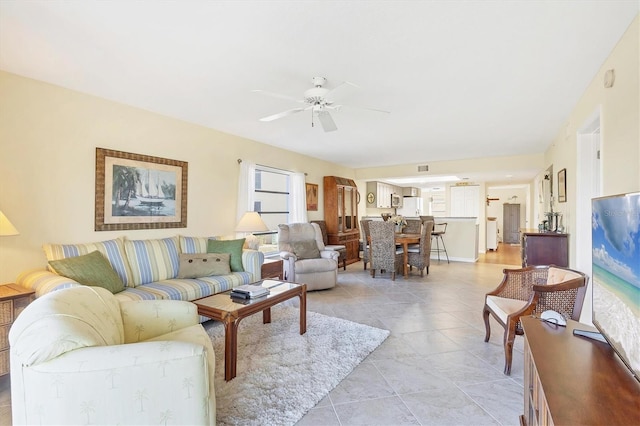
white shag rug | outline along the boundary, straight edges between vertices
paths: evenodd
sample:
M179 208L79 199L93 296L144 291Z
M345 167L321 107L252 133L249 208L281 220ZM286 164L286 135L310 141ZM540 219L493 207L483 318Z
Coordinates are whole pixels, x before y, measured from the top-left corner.
M238 357L236 378L228 382L224 382L224 328L220 322L209 322L204 325L212 339L216 358L215 388L217 411L217 424L222 425L292 425L320 401L370 353L388 337L390 331L307 311L307 332L303 335L299 335L299 308L276 306L271 309L271 324L262 324L262 314L258 313L242 320L238 332Z

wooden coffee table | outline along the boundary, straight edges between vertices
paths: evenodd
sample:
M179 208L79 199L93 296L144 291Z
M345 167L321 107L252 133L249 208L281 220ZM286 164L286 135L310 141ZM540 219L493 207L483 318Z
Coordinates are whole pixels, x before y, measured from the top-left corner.
M263 323L271 323L271 308L277 304L297 296L300 300L300 335L306 333L306 284L300 284L270 280L262 280L252 285L262 285L270 288L270 294L264 297L237 302L230 297L230 291L225 292L192 301L197 305L198 314L224 323L225 331L225 380L228 381L236 377L237 349L237 336L239 324L242 319L261 311L263 315Z

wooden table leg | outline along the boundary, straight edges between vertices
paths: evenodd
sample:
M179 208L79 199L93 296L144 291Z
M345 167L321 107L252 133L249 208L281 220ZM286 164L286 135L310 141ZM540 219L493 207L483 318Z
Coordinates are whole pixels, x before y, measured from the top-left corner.
M306 285L301 286L300 303L300 334L302 335L306 333Z
M408 242L403 242L403 273L404 279L408 279Z
M224 320L225 334L225 381L229 381L236 376L237 346L237 339L238 321L228 318Z
M270 308L267 308L263 310L263 324L271 323L271 312Z

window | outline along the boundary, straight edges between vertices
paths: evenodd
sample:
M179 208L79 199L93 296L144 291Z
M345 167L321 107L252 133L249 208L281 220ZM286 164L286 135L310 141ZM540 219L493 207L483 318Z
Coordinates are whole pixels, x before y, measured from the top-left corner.
M291 178L289 172L269 169L260 166L256 166L254 177L253 211L258 212L270 231L262 233L256 233L260 243L259 250L263 252L266 257L273 257L278 255L277 237L279 224L288 222L290 201L290 182Z
M277 233L279 223L288 223L290 200L290 177L288 173L261 169L258 165L255 171L254 210L259 213L269 229Z
M284 223L307 222L306 207L305 177L303 173L288 171L251 163L239 161L241 165L238 198L238 214L247 211L253 211L258 212L270 231L266 232L255 233L260 242L259 250L269 257L278 255L277 239L278 225Z

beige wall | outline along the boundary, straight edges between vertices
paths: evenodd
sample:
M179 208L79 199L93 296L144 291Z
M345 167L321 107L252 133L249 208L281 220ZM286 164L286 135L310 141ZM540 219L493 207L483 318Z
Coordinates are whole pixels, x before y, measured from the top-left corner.
M310 220L323 218L322 177L327 174L353 178L353 170L210 129L4 72L0 73L0 207L20 232L20 236L0 237L0 283L11 282L24 269L43 267L46 263L40 246L46 242L66 243L85 242L109 239L122 235L138 239L177 235L234 235L239 165L237 158L275 167L307 173L307 182L320 184L319 211L309 213ZM95 151L97 147L187 161L189 169L188 204L188 228L118 232L94 232Z
M555 203L555 209L563 213L567 233L590 232L590 230L576 230L576 207L577 155L578 133L585 124L590 121L595 111L600 110L601 122L601 151L602 195L610 195L640 190L640 19L640 15L635 19L595 76L550 147L545 154L545 168L552 163L556 180L558 171L566 167L567 172L567 203ZM609 89L604 87L604 73L609 69L615 69L615 85ZM571 265L575 264L575 238L570 238L570 253ZM557 189L557 179L554 183L554 193Z
M589 203L582 203L579 213L577 209L577 194L578 166L577 162L578 144L585 143L584 138L577 135L599 114L600 120L601 182L601 196L640 191L640 15L638 15L605 61L577 104L545 155L545 163L553 166L555 177L560 169L567 168L567 203L556 203L556 210L563 213L564 223L569 234L570 266L591 274L591 234L590 221L585 217L584 210L590 211ZM580 322L590 323L592 318L592 305L590 287L587 291ZM615 81L613 87L605 88L603 83L605 72L610 69L615 70ZM578 212L582 218L579 226L577 218ZM585 182L580 182L581 187L590 186Z

